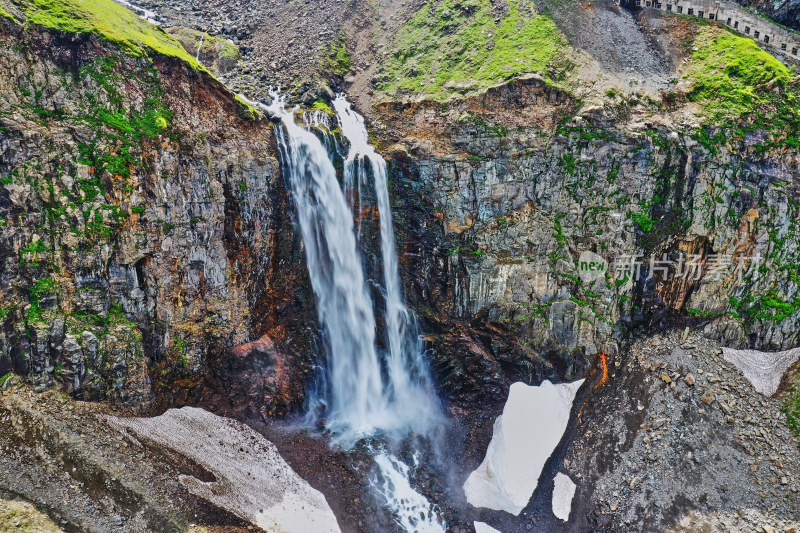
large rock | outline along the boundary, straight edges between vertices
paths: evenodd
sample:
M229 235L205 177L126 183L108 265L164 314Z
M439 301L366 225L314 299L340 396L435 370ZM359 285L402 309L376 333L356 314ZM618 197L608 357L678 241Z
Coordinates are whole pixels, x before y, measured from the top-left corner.
M537 387L528 386L523 383L512 384L502 415L495 422L493 435L484 460L478 468L470 474L464 485L467 501L474 506L506 511L516 516L524 509L537 486L543 467L560 441L568 424L574 398L583 381L554 385L547 380Z
M274 342L267 334L257 340L232 348L223 364L215 372L219 374L223 382L227 384L228 398L233 407L233 412L241 416L266 418L271 416L286 415L294 399L291 392L290 367L287 363L285 354L275 346Z
M130 431L136 436L183 455L213 475L216 481L206 482L185 474L179 480L192 493L266 530L284 533L331 533L340 531L337 521L324 496L296 474L280 455L273 444L244 424L217 416L199 408L185 407L170 410L160 416L152 418L126 418L108 417L109 424L122 431Z
M216 74L224 74L234 69L241 58L241 54L238 46L228 39L184 27L174 27L165 30L172 36L191 54L197 58L200 63Z

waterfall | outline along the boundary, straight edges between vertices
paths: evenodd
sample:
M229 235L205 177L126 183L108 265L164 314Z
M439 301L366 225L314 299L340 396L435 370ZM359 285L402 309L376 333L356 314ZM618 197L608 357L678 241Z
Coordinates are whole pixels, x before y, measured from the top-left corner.
M195 58L198 63L200 62L199 56L201 52L203 44L204 44L205 33L203 33L200 38L200 39L196 53L196 58Z
M349 143L349 151L344 164L345 183L366 183L371 169L379 215L385 296L386 344L389 349L387 367L389 391L393 402L401 408L409 410L419 417L419 426L422 430L435 421L438 411L438 401L429 393L432 389L428 368L423 356L422 347L413 317L405 306L400 281L388 185L388 175L386 162L369 143L368 134L363 118L354 111L344 95L339 95L334 102L343 136Z
M438 517L438 507L432 504L412 487L409 481L410 475L410 469L406 464L389 454L382 452L375 455L375 460L378 467L378 473L372 481L372 485L385 500L388 508L392 511L396 518L396 522L406 531L412 533L444 533L444 528ZM413 462L418 466L416 455Z
M352 209L340 184L328 148L337 144L324 137L324 143L311 129L297 124L294 110L287 110L282 99L276 95L269 110L282 119L283 128L275 129L285 171L289 181L301 234L305 247L306 262L317 303L317 313L327 341L326 394L324 400L328 427L337 443L348 447L363 437L381 434L398 439L412 431L422 434L429 432L439 420L439 406L431 385L411 316L403 304L393 233L386 164L370 145L363 119L354 112L342 95L334 101L344 139L350 147L344 164L344 183L363 182L371 171L374 181L379 213L386 322L386 350L379 349L376 340L376 322L373 303L368 292L357 241ZM326 129L319 116L311 118L317 129Z

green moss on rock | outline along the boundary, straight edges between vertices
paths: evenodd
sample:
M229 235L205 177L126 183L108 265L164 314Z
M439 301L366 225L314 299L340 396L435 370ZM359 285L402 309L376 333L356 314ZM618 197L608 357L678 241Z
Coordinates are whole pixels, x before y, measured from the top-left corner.
M166 56L180 58L195 68L199 68L199 64L176 40L159 28L147 22L128 9L110 0L0 0L13 2L25 15L28 23L74 33L90 33L116 44L133 56L147 55L152 51Z
M771 101L774 89L785 89L795 77L795 73L773 56L759 47L752 39L737 35L723 28L715 26L705 26L700 28L694 43L697 49L690 58L689 75L694 81L690 98L700 103L713 119L720 120L742 117L755 111L762 105Z
M550 82L559 77L559 71L569 67L569 62L563 59L569 48L565 38L550 17L538 12L534 3L526 0L507 0L507 14L503 17L497 16L490 0L431 0L409 21L401 28L395 40L392 53L381 69L379 90L386 93L405 91L424 94L435 100L444 100L455 92L467 92L478 91L526 73L542 72Z
M15 22L15 18L9 13L0 5L0 17L9 19Z
M795 375L792 380L791 385L784 399L783 411L786 417L787 426L800 436L800 375Z
M4 500L0 499L0 531L4 531L20 533L62 533L62 530L44 514L40 512L30 503L19 500Z

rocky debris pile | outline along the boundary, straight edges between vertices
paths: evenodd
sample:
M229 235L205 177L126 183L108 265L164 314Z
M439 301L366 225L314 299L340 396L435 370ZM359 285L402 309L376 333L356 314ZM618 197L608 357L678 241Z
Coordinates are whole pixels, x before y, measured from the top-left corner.
M336 533L340 531L337 521L323 495L301 478L281 456L273 444L244 424L217 416L200 408L185 407L170 410L160 416L149 418L129 418L107 417L111 426L181 455L205 471L203 476L182 475L179 480L191 493L230 511L267 531Z
M734 366L724 360L718 343L687 332L638 340L631 348L631 358L612 381L603 401L588 406L596 416L582 428L584 433L569 454L568 470L578 481L597 472L592 498L596 523L629 531L654 529L697 532L710 523L713 531L789 531L800 526L797 520L800 497L800 452L797 438L786 425L780 399L762 397ZM607 451L591 451L601 443Z
M188 530L192 533L244 533L258 528L228 511L194 495L180 482L186 475L208 483L231 474L214 475L206 468L167 447L111 429L106 419L111 414L126 418L135 414L104 403L77 402L63 394L52 391L36 393L13 376L4 381L0 393L0 500L10 494L30 502L66 531L82 531L126 533L175 533ZM264 424L258 419L253 427L275 445L290 467L324 495L343 530L361 533L380 531L399 533L383 503L371 500L368 475L374 463L364 451L345 452L332 449L325 438L309 434L290 424ZM259 447L248 444L229 449L232 454L240 448L252 451ZM185 439L189 447L198 437L193 435Z
M340 35L346 20L356 10L351 4L337 0L316 0L312 2L208 2L200 0L144 0L139 4L158 12L166 26L179 26L220 39L227 39L241 50L242 61L232 68L220 73L220 79L235 91L257 100L266 100L269 86L293 89L316 78L320 60L330 46ZM194 55L191 45L187 50Z
M246 524L233 515L207 504L202 505L178 483L179 475L193 471L192 465L171 461L157 450L144 448L140 443L110 430L108 424L97 417L109 409L108 405L72 401L67 396L53 391L37 394L20 385L15 385L0 393L0 485L0 497L7 493L23 498L47 513L52 521L66 531L84 531L134 533L176 533L185 529L188 524L229 526L230 533L246 531Z

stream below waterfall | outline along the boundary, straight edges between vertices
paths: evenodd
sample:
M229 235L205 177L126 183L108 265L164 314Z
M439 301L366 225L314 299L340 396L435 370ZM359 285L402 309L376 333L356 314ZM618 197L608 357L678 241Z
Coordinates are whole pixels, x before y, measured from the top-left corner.
M325 361L309 395L309 416L323 420L335 445L348 449L361 439L374 437L386 442L372 453L376 466L371 487L381 496L401 527L410 532L442 532L446 529L434 505L412 487L410 478L415 466L406 464L386 450L409 434L432 435L444 418L433 388L413 314L405 307L398 268L386 163L371 145L363 118L357 114L342 94L334 100L335 117L321 111L298 114L297 109L288 109L280 96L276 95L268 110L281 118L282 125L275 128L285 174L288 178L325 342ZM361 242L361 213L365 207L366 188L374 194L380 229L380 279L367 281ZM368 282L379 288L378 303L371 297ZM376 315L383 313L385 326L379 334ZM342 176L337 175L334 159L342 158ZM338 128L341 136L331 133Z

